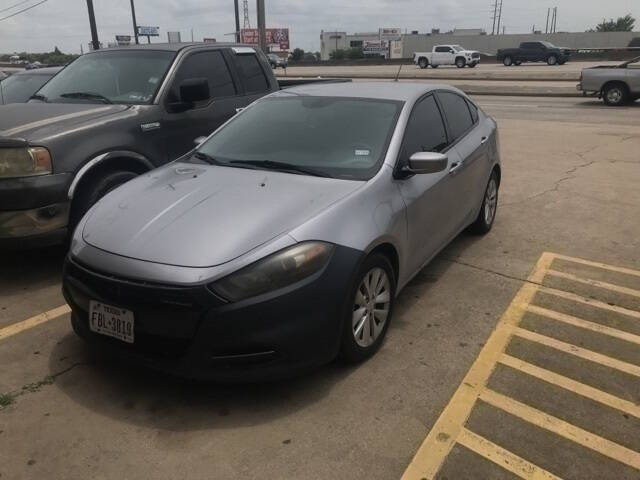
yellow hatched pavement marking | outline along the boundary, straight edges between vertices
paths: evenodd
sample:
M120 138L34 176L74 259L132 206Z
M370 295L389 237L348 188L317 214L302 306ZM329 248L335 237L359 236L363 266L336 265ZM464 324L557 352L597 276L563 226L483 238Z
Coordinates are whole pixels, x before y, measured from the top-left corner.
M480 436L464 428L463 428L458 439L458 443L477 454L496 464L523 479L530 480L561 480L560 478L545 470L525 460L511 452Z
M403 475L403 480L424 479L432 480L457 441L465 423L477 399L511 337L513 329L519 322L524 312L521 305L530 303L544 277L545 272L550 266L555 255L545 251L538 261L526 284L522 286L496 326L479 355L413 458Z
M579 258L567 256L559 254L554 254L554 257L559 260L563 260L571 262L590 266L598 268L612 271L616 272L640 277L640 271L623 267L619 267L598 262L596 262Z
M524 373L577 394L628 414L640 419L640 405L634 403L620 398L585 384L548 370L529 363L507 354L503 354L498 361L502 364Z
M518 327L513 328L513 334L520 337L570 354L635 376L640 377L640 366L629 363L568 343Z
M636 297L640 297L640 290L624 287L609 283L597 280L587 278L583 278L572 274L551 269L547 271L547 274L552 276L569 280L588 285Z
M569 300L580 303L593 306L602 309L607 310L640 319L640 312L628 309L596 300L587 298L571 293L548 287L541 286L537 289L541 292Z
M624 464L640 470L640 453L634 451L604 438L582 429L527 405L486 388L478 397L483 401L510 414L514 415L531 424L545 429Z
M617 329L569 315L533 305L530 304L524 308L529 312L533 313L555 320L575 326L620 339L640 345L640 336Z
M70 312L69 306L65 304L66 305L61 306L19 322L0 329L0 340L2 340L17 334L23 331L59 317Z

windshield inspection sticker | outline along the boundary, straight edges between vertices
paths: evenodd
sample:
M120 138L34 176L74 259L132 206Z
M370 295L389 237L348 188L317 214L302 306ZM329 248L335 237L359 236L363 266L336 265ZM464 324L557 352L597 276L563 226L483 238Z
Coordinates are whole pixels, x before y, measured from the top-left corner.
M370 150L366 149L356 149L355 152L355 156L369 156L370 154Z

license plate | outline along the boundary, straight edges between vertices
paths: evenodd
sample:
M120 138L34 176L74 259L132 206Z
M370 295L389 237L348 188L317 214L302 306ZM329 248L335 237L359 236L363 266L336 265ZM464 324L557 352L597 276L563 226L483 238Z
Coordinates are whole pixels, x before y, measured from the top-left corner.
M128 310L94 301L90 301L89 316L89 326L92 331L97 333L115 338L128 343L134 343L134 313Z

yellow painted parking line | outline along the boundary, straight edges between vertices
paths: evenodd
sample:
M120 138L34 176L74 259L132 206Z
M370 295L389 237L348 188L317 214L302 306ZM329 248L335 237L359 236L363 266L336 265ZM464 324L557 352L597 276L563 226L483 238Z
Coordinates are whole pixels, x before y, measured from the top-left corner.
M572 262L607 270L616 272L640 277L640 270L636 270L628 268L615 266L602 263L574 257L567 256L559 254L553 254L556 259L561 260Z
M640 290L624 287L609 283L597 280L587 278L583 278L572 274L551 269L547 271L547 274L556 277L565 279L584 284L613 291L615 292L637 297L640 297Z
M541 256L527 282L521 288L501 318L485 345L449 402L418 450L403 475L403 480L430 479L434 478L451 449L456 443L466 421L480 393L484 389L488 379L511 337L514 326L518 324L524 312L520 305L529 303L533 298L547 270L553 261L553 254L544 252Z
M611 305L607 303L598 300L587 298L568 292L548 287L540 286L539 291L541 292L576 302L596 307L602 309L618 313L635 318L640 319L640 312L615 305Z
M640 366L629 363L565 342L521 328L517 327L513 329L513 334L519 337L532 341L581 358L587 360L639 377L640 377Z
M578 327L613 337L640 345L640 336L624 331L586 320L573 316L533 305L529 305L524 308L529 312L533 313L555 320Z
M481 400L491 405L534 425L545 429L624 464L640 470L640 453L636 452L616 443L568 423L518 401L488 389L486 389L479 395Z
M2 340L34 327L51 320L57 318L70 312L69 306L65 304L61 306L37 315L25 320L0 329L0 340Z
M502 364L569 391L600 403L628 414L640 419L640 405L620 398L590 386L538 366L529 363L520 359L507 354L503 354L498 361Z
M560 478L545 470L527 461L511 452L480 436L463 427L457 442L461 445L523 479L530 480L561 480Z

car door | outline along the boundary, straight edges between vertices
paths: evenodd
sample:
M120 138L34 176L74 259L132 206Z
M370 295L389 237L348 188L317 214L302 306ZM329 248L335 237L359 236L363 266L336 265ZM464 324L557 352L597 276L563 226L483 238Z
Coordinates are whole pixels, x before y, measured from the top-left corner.
M450 47L444 46L438 46L435 50L433 64L440 65L447 64L450 56Z
M442 107L447 127L448 134L452 149L456 151L459 157L459 163L454 171L449 173L455 177L456 199L462 211L458 219L459 223L453 227L459 230L472 221L484 192L488 161L488 141L490 132L485 131L483 126L479 125L479 121L477 109L470 101L455 92L445 91L437 91L437 97ZM469 107L473 105L473 110Z
M165 114L161 127L164 134L166 152L169 160L175 159L193 148L195 138L202 136L207 136L219 127L224 122L236 114L236 109L246 105L241 88L233 79L228 63L221 50L200 50L188 54L181 60L173 77L164 99ZM180 86L183 82L194 79L206 79L209 86L210 98L195 104L187 110L180 109L176 110L173 106L180 103Z
M451 239L463 213L462 208L456 197L458 177L449 173L461 161L455 149L449 149L449 143L443 118L434 94L430 93L415 104L407 124L403 141L396 167L398 172L406 164L410 156L416 152L429 151L446 153L449 157L447 168L441 172L430 174L420 174L397 180L399 188L407 209L408 241L407 270L413 273L434 255Z

